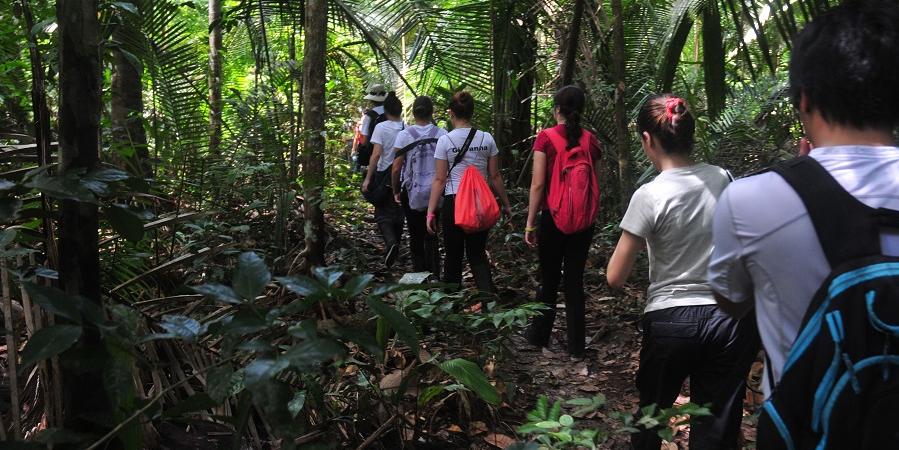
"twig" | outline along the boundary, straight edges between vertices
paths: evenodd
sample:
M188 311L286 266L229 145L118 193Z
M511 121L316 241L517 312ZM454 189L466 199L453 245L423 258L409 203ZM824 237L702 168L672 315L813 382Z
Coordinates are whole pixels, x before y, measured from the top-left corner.
M396 413L392 416L385 422L371 435L359 446L358 446L356 450L362 450L370 445L388 430L394 421L398 418L398 414Z

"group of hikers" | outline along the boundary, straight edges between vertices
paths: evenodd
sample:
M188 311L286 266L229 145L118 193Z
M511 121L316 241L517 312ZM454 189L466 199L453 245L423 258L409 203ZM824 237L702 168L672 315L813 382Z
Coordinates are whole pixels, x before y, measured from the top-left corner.
M894 133L899 125L899 5L891 1L849 1L814 18L794 39L789 67L790 94L804 132L797 158L736 182L726 169L693 160L696 118L687 101L673 94L652 95L641 106L635 124L644 153L660 174L635 192L620 224L621 237L605 270L611 288L624 286L641 252L648 252L650 284L642 322L642 345L636 381L640 406L671 407L688 378L692 403L709 406L710 414L692 420L690 449L729 449L738 447L747 374L763 346L766 366L762 387L766 398L758 424L758 449L842 449L899 447L899 244L899 154ZM441 274L438 230L445 250L442 281L460 285L466 257L478 291L495 292L486 247L490 228L511 209L500 172L499 149L490 133L473 128L474 99L467 91L454 94L447 107L453 130L448 132L433 124L434 103L427 97L417 97L412 108L415 124L404 125L400 99L380 85L372 85L365 98L376 103L363 119L359 158L367 169L361 191L375 206L375 217L386 246L386 266L395 263L405 222L408 226L413 269ZM549 345L560 287L564 288L568 353L574 358L585 357L585 312L584 271L599 208L600 142L580 124L586 101L583 89L567 85L554 94L553 113L557 125L541 131L536 138L524 241L537 252L541 285L536 297L548 307L532 321L524 336L531 345L542 347ZM652 430L633 434L633 448L658 450L661 438Z

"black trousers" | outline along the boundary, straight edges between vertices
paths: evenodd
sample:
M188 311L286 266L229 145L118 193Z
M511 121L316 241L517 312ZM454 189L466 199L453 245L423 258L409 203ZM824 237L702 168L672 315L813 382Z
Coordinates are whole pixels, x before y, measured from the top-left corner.
M403 189L401 195L403 209L408 227L409 235L411 257L414 271L419 272L430 272L439 278L440 270L439 240L436 235L431 235L427 230L426 219L427 221L427 212L414 210L410 208L407 190Z
M492 278L491 270L486 252L486 247L489 230L477 233L468 234L455 224L454 195L444 196L444 202L442 212L442 228L446 253L444 277L443 282L462 285L463 258L467 257L468 263L474 278L476 286L480 291L494 293L495 289Z
M594 226L574 234L566 235L558 229L548 211L543 211L540 216L539 227L537 232L540 273L542 285L538 293L538 300L546 305L549 309L543 311L541 315L535 317L527 333L529 341L534 345L547 346L549 342L556 314L556 307L560 283L564 281L567 325L567 343L569 353L576 356L582 356L585 350L585 301L583 277L589 249L594 231Z
M640 365L636 381L640 394L640 407L656 404L660 408L669 408L678 396L685 379L689 376L691 402L700 405L710 404L712 415L691 419L690 450L717 449L738 449L739 434L746 378L759 348L759 338L753 313L738 321L713 305L676 307L649 312L643 318L643 342L640 355ZM632 435L632 446L637 449L659 449L661 440L653 430Z
M405 219L403 213L402 207L394 201L393 192L389 192L388 197L382 204L375 207L375 212L374 216L385 244L385 251L389 249L392 245L398 245L401 240Z

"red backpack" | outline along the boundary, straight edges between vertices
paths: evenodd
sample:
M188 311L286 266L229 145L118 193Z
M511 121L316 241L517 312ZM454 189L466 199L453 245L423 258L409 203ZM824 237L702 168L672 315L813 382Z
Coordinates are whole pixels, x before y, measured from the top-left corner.
M557 228L564 234L573 234L589 227L594 222L599 210L600 194L590 148L592 135L584 129L578 145L567 150L567 139L554 129L548 129L547 134L556 152L547 198L547 205Z
M455 225L461 228L465 233L471 234L487 230L496 224L500 216L500 209L492 191L480 171L473 165L469 165L464 171L455 197L454 214ZM477 130L473 127L462 147L455 157L453 165L449 170L450 176L453 169L462 161L474 138Z

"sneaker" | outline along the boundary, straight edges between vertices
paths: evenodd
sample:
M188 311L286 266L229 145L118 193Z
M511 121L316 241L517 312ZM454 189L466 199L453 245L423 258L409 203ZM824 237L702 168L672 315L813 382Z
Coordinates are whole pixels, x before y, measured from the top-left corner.
M385 260L385 264L388 268L392 267L396 260L399 255L399 248L397 244L392 244L388 250Z

